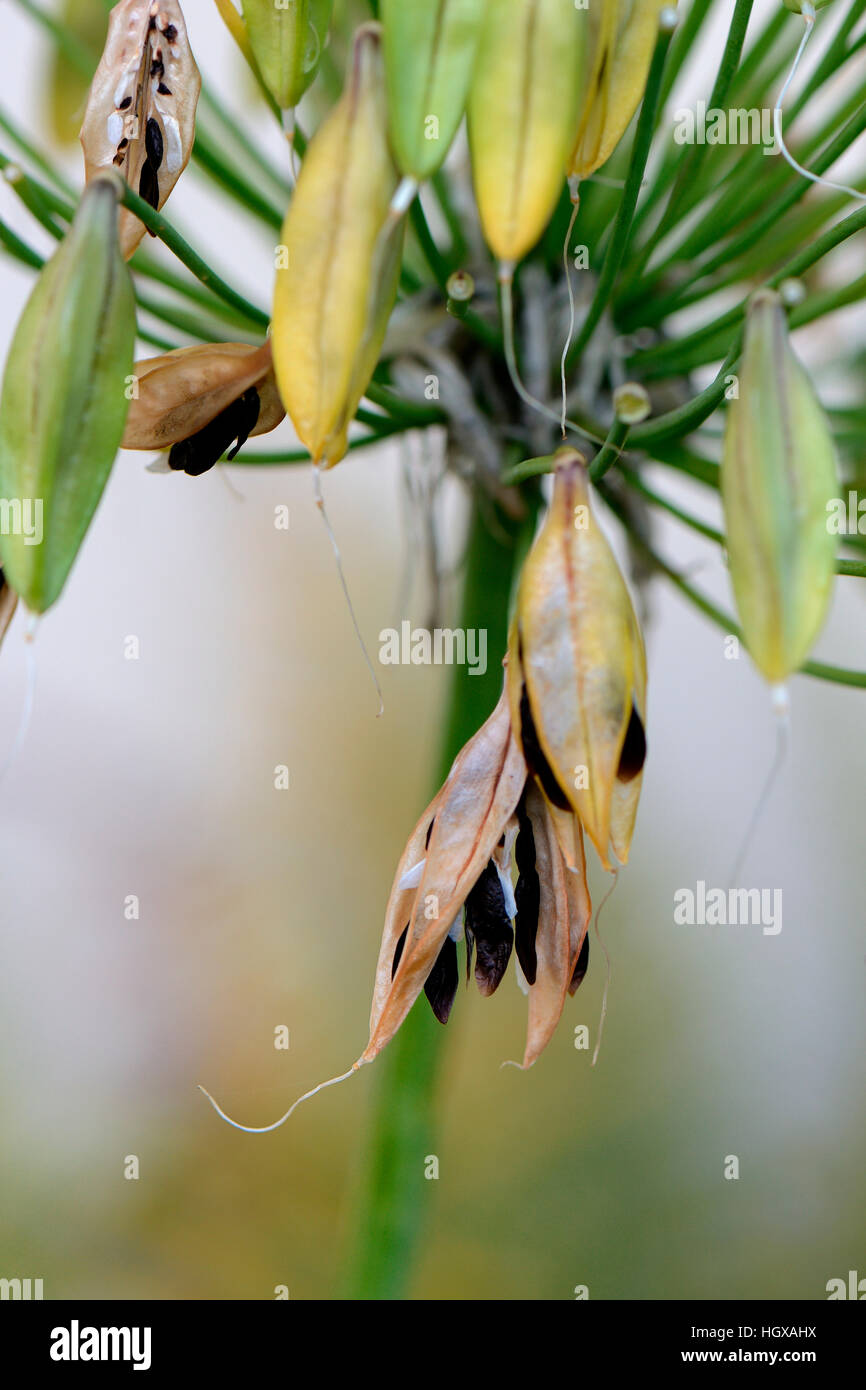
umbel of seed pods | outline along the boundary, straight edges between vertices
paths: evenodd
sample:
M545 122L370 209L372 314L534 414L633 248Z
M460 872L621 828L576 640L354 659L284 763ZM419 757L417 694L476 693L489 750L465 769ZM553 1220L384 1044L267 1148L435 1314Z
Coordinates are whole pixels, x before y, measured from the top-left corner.
M584 829L606 868L628 859L645 761L646 663L638 621L621 572L593 509L585 461L575 450L565 448L555 456L551 506L522 569L511 630L504 691L493 714L457 757L447 780L418 821L400 860L388 904L374 988L369 1041L359 1063L370 1062L393 1036L423 989L439 1022L448 1020L459 982L457 943L464 938L466 978L473 970L483 996L497 990L514 949L521 984L528 994L529 1022L523 1065L529 1067L549 1042L569 992L574 993L587 971L590 907L584 850Z

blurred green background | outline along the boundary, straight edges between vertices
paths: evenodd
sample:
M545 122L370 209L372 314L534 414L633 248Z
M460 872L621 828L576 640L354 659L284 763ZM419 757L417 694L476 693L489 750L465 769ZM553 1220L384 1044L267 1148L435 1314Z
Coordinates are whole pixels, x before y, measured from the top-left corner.
M447 671L381 667L387 710L382 720L352 632L306 469L231 469L199 479L148 475L144 455L122 455L62 603L39 627L37 704L25 750L0 793L0 1276L43 1278L46 1298L271 1298L280 1284L295 1298L335 1298L341 1290L376 1069L311 1100L277 1133L251 1137L223 1126L195 1087L201 1081L239 1121L266 1125L306 1088L346 1068L363 1048L383 908L404 841L433 788ZM510 974L492 1001L461 990L447 1032L437 1102L439 1180L425 1179L425 1151L406 1162L404 1187L429 1207L410 1296L437 1299L569 1299L580 1284L595 1298L824 1298L826 1281L866 1266L863 787L866 783L865 694L804 679L793 683L793 749L740 877L746 887L783 888L784 930L674 926L673 892L702 880L723 887L774 749L769 696L745 661L725 661L722 636L659 584L651 589L649 761L633 856L600 920L614 969L599 1065L573 1046L575 1025L597 1027L605 970L599 951L549 1050L528 1075L499 1064L522 1053L526 1005ZM396 446L354 456L326 480L327 499L364 633L375 653L379 630L427 612L420 575L408 603L400 598L410 541L399 481L407 459ZM267 237L226 219L194 175L173 195L172 212L248 290L266 298L272 253ZM43 41L19 14L4 7L4 44L18 55L11 79L22 120L42 129ZM862 584L843 578L817 656L866 666ZM661 524L661 548L728 607L731 601L720 560L672 522ZM0 748L11 743L24 694L25 652L19 615L0 660ZM186 15L203 68L236 79L237 63L209 0L191 0ZM834 321L835 342L799 334L796 345L817 369L850 333L862 335L856 309ZM28 276L0 260L3 347L28 290ZM449 485L440 510L445 553L457 563L463 542L460 497ZM700 513L706 498L660 473L656 481ZM273 528L274 506L290 505L290 531ZM273 768L289 765L290 790L274 791ZM288 1053L272 1046L278 1024L291 1029ZM739 1157L740 1180L724 1180L726 1155ZM123 917L128 894L140 897L140 920ZM124 659L126 636L140 638L140 660ZM124 1179L124 1158L139 1157L140 1179Z

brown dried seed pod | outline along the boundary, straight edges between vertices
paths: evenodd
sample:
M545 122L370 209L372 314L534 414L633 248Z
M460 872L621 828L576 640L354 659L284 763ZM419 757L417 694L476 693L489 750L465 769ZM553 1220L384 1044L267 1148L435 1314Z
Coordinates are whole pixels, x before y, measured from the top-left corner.
M177 0L121 0L110 12L106 44L91 87L80 136L88 183L99 170L113 166L120 170L130 187L156 209L162 208L190 157L195 135L195 114L201 81L189 44L183 15ZM119 233L122 253L128 260L144 234L144 225L127 209L120 210Z

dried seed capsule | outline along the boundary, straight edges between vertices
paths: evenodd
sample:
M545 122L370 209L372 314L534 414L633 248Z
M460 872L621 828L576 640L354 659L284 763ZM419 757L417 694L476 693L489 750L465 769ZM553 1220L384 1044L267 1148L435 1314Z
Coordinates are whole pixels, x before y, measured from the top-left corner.
M567 808L577 815L607 868L610 842L620 862L627 861L646 749L644 733L646 669L637 618L617 562L591 507L587 470L582 457L570 448L558 451L551 507L521 572L510 638L507 677L512 719L528 763L554 812ZM566 843L562 850L571 864Z
M292 0L279 4L272 0L242 0L243 21L251 50L263 82L282 110L291 109L297 104L315 77L327 40L334 0Z
M190 157L195 135L195 113L201 83L199 73L190 49L183 15L177 0L122 0L111 10L105 48L92 83L80 135L88 183L100 169L115 166L131 186L155 209L162 208ZM120 209L120 236L122 252L128 260L144 234L144 224L128 210Z
M375 367L397 290L404 221L383 232L397 177L388 146L380 26L370 24L357 31L344 93L309 145L282 232L282 262L276 276L273 318L273 352L279 390L298 435L316 463L330 468L346 453L348 427Z
M589 7L588 77L569 167L570 176L579 179L587 178L607 161L627 129L642 98L658 33L659 17L663 8L671 8L671 0L594 0Z
M475 191L485 239L500 262L516 262L535 245L545 228L562 189L566 164L576 128L583 84L584 42L588 26L588 13L560 0L497 0L487 8L468 104L469 135Z
M805 661L824 621L832 589L837 541L828 528L827 504L838 492L836 457L830 429L807 374L790 347L783 304L775 292L763 290L754 295L748 309L743 356L738 378L738 395L728 407L721 480L730 573L744 638L753 659L768 682L781 683Z
M259 347L237 343L205 344L179 349L136 363L134 370L136 389L130 406L122 441L123 447L136 450L166 449L189 439L203 430L228 409L250 388L255 388L259 399L259 415L249 433L260 434L276 427L285 414L277 393L272 368L270 341Z
M4 537L3 562L9 581L30 609L43 613L59 595L99 501L121 439L127 409L126 384L132 365L135 334L135 304L130 275L119 251L117 234L120 182L115 175L102 175L85 188L77 214L63 242L41 273L19 321L7 361L0 407L0 496L39 508L41 543L24 533Z
M384 35L384 50L391 142L400 172L418 182L430 177L444 161L462 119L480 35L486 0L441 0L437 3L406 4L406 0L383 0L380 9Z

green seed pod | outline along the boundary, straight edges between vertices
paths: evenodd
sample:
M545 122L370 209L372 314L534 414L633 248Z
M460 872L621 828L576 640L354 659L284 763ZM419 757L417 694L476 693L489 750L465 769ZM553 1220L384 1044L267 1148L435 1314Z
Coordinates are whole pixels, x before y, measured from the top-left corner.
M273 316L273 358L280 394L298 435L317 465L334 466L346 453L348 427L375 367L397 290L405 219L389 224L387 211L398 180L388 143L380 26L368 23L357 31L343 95L310 142L282 231L283 262L277 272Z
M400 172L418 182L430 177L442 164L462 119L487 0L428 0L412 4L402 0L382 0L380 10L384 34L384 48L391 142Z
M296 106L316 75L327 40L334 0L276 0L242 0L243 18L252 54L265 85L281 109L288 110Z
M789 345L786 318L780 297L773 291L761 291L751 298L737 396L729 405L721 478L731 580L746 643L757 667L770 683L781 683L804 662L824 622L835 572L836 541L828 528L827 502L838 493L836 458L831 432L808 376Z
M44 612L59 596L104 489L123 431L128 405L126 386L132 367L135 336L135 305L132 283L118 244L118 200L122 186L118 175L98 175L85 189L75 218L62 244L43 269L19 321L8 356L0 404L0 496L19 511L23 522L3 538L3 566L9 582L32 611Z
M14 615L17 604L17 596L13 590L6 581L2 567L0 567L0 641L1 643Z
M576 9L568 0L495 0L487 9L468 105L469 135L475 191L485 239L499 262L516 262L534 246L543 233L563 187L566 164L577 126L583 86L583 58L588 29L588 12Z

